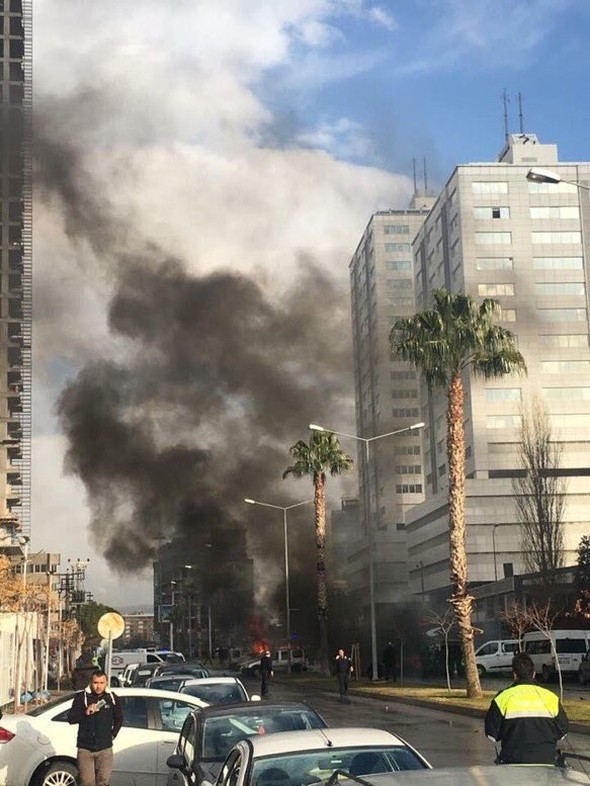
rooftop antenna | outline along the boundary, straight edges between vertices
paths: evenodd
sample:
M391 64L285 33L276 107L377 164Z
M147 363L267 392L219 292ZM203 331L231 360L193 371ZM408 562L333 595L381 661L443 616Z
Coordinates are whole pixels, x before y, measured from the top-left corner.
M414 196L418 195L417 194L417 178L416 163L416 159L414 156L413 161L413 176L414 192Z
M427 165L426 156L424 156L423 161L423 167L424 187L425 195L429 194L428 193L428 188L427 169Z
M523 96L521 92L518 93L519 113L519 125L520 133L524 135L524 127L523 104Z
M504 122L504 126L505 140L507 143L509 134L508 121L508 107L510 100L507 93L507 89L504 87L503 94L503 104Z

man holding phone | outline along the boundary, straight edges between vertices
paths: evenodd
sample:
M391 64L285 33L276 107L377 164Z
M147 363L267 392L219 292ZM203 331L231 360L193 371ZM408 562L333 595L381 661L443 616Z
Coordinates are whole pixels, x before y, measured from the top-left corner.
M107 690L107 677L105 672L98 670L92 676L88 687L76 693L68 718L69 724L79 724L77 740L77 758L79 774L79 786L108 786L113 768L113 742L123 724L123 715L120 701L115 694Z

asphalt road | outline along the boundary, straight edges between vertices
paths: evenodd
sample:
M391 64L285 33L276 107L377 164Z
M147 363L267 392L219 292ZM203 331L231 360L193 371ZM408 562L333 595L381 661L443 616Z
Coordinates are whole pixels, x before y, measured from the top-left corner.
M353 696L347 704L340 702L334 680L334 692L330 693L300 685L289 685L288 677L281 677L280 681L271 685L271 700L303 700L310 704L333 726L366 726L385 729L400 735L421 752L434 767L452 766L483 765L492 763L495 754L493 744L485 737L482 719L376 699ZM580 734L569 734L568 746L580 754L590 757L590 735ZM250 679L247 684L249 690L256 689L257 683ZM583 764L590 773L590 761Z

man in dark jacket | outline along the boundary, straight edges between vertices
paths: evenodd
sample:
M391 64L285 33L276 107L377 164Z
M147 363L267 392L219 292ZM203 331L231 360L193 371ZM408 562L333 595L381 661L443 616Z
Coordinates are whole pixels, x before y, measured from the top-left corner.
M263 654L260 660L261 688L261 698L268 698L269 694L269 686L270 680L274 674L272 664L272 660L270 650L266 650Z
M335 661L335 668L338 681L338 687L341 701L347 698L349 678L353 670L352 660L346 656L343 649L339 649Z
M514 682L511 686L498 693L492 701L485 719L485 733L491 740L502 743L498 761L503 764L554 764L556 757L556 742L564 737L568 730L568 720L560 701L556 694L537 685L534 680L535 674L533 661L529 655L521 652L515 655L512 662Z
M113 768L113 742L123 724L123 715L120 701L113 692L107 692L107 675L102 671L95 671L91 678L90 684L85 690L77 692L67 718L70 724L79 724L77 739L79 779L79 786L108 786Z

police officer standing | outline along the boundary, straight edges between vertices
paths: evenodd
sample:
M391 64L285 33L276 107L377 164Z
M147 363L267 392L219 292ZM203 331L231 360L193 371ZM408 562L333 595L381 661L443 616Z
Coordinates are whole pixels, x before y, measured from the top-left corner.
M261 688L261 698L268 698L269 694L269 683L274 674L272 664L271 652L267 648L261 657L260 662Z
M343 649L339 649L335 661L335 669L338 682L338 687L341 702L347 699L349 678L354 669L350 658L346 656Z
M564 737L568 730L568 720L557 694L536 684L533 660L527 653L520 652L513 657L512 666L514 681L511 686L499 692L492 701L485 719L485 734L494 741L501 743L501 750L499 754L499 764L554 764L556 759L556 742Z

